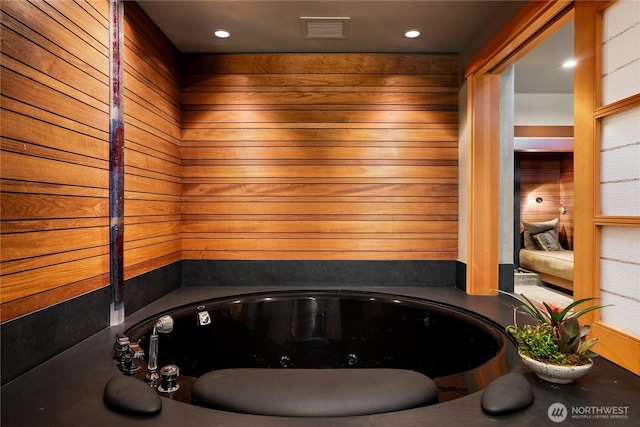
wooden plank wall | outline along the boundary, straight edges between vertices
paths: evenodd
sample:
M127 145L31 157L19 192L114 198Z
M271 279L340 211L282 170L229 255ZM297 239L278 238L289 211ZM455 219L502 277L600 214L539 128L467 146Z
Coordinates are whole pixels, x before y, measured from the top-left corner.
M6 320L49 306L109 284L109 46L108 1L64 2L16 1L2 2L2 124L1 275L1 321ZM179 54L133 2L125 2L125 13L125 279L180 260L180 95Z
M108 69L108 1L75 2L2 1L2 12L1 147L2 185L1 202L1 321L7 320L107 285L109 281L108 180L109 86Z
M546 221L556 218L560 218L559 229L561 242L566 249L573 249L574 208L573 193L573 158L572 153L520 153L520 192L521 196L520 203L520 221L533 222ZM568 211L560 215L559 208L561 202ZM539 204L534 201L539 196L543 198L544 202Z
M457 259L458 177L457 57L451 56L376 54L223 54L219 55L188 55L184 62L182 98L182 215L183 259L453 260Z
M181 123L179 53L175 48L148 18L135 2L125 2L124 96L125 126L125 205L124 258L126 279L180 260L181 253L180 228L181 178L180 141L180 127Z

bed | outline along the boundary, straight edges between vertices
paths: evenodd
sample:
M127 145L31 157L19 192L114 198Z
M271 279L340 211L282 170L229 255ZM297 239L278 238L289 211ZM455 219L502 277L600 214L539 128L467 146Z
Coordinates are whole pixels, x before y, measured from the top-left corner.
M573 287L574 256L573 251L565 249L560 245L558 238L558 219L542 222L523 222L523 245L519 252L519 266L524 269L539 274L542 281L549 283L567 290L572 291Z

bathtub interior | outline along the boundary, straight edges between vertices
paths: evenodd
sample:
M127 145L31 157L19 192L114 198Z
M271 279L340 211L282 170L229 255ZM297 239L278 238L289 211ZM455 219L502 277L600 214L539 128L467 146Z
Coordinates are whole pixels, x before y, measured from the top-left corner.
M158 367L173 364L180 368L179 390L171 397L192 404L191 389L199 377L214 371L233 369L346 369L393 369L415 371L433 380L439 389L436 404L458 398L482 389L496 378L508 372L507 349L512 343L499 326L480 316L441 303L378 293L352 291L346 292L308 291L286 291L246 295L210 300L176 308L149 318L129 329L126 334L146 352L149 347L149 337L159 317L169 314L174 320L173 332L159 335ZM144 361L137 378L143 380L148 370Z

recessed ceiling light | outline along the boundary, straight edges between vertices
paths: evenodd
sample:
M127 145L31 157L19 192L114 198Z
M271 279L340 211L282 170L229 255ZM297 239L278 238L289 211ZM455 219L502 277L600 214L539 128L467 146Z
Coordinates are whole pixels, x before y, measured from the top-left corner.
M221 38L227 38L231 35L230 34L228 31L224 30L216 30L214 33L216 37Z
M562 64L562 67L567 68L571 68L576 66L577 62L575 59L571 59L566 61Z
M420 36L420 31L418 30L409 30L405 32L405 37L412 39L417 37Z

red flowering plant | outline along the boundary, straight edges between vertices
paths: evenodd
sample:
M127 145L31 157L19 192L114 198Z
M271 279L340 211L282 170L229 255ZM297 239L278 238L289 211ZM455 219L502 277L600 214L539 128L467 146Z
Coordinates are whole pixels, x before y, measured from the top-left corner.
M517 326L516 315L517 307L514 306L514 324L506 327L506 331L513 336L517 343L519 352L527 356L542 362L563 365L580 365L589 363L591 358L597 356L590 348L598 342L596 338L587 340L586 336L589 330L589 325L580 325L578 318L587 313L605 307L601 305L594 305L573 311L577 306L596 299L597 298L585 298L574 302L564 308L544 302L540 304L534 303L523 294L519 295L498 290L498 292L509 296L520 302L520 307L534 319L535 325Z

